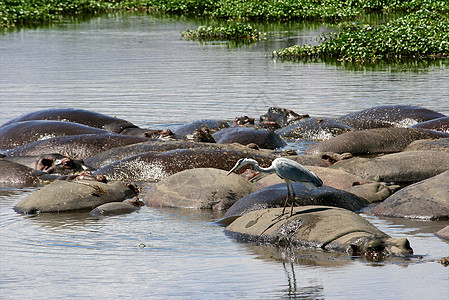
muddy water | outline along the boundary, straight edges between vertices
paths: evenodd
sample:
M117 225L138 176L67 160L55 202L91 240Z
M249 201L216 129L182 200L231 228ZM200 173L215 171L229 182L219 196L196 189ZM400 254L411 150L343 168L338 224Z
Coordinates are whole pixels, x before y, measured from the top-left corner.
M256 118L274 104L315 116L331 117L381 104L403 104L420 105L449 115L449 71L443 64L398 66L382 66L358 69L322 63L284 63L273 61L267 52L296 43L316 43L315 36L331 29L323 24L283 24L259 25L262 31L273 30L266 41L251 45L235 46L221 42L204 44L180 39L180 31L198 27L198 21L141 15L111 15L80 22L69 22L57 25L9 32L0 35L0 123L35 110L58 107L83 108L128 119L137 125L165 127L203 118L230 119L245 114ZM223 229L215 221L221 217L206 211L145 208L137 213L98 220L87 214L72 214L24 216L15 213L11 207L35 189L1 189L0 194L0 293L3 298L141 298L224 299L235 298L258 299L288 298L319 299L441 299L449 295L448 270L435 260L449 254L449 245L432 234L449 223L409 221L376 218L370 215L368 210L362 214L378 227L394 237L408 237L417 257L406 260L372 263L346 256L313 251L281 252L275 249L238 243L223 234Z

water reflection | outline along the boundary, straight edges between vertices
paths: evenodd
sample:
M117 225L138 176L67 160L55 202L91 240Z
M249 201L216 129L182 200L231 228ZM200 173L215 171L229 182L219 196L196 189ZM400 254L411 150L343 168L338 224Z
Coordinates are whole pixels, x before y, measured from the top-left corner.
M324 286L321 284L313 286L298 286L295 269L295 265L292 263L283 263L283 266L287 280L288 284L288 288L285 292L285 298L290 299L324 299Z

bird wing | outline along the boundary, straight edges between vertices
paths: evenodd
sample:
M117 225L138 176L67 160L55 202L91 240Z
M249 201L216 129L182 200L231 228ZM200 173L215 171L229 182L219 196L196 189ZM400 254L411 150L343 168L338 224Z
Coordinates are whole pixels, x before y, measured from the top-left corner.
M289 180L294 181L313 184L316 188L322 185L321 179L316 175L300 164L295 161L289 159L283 158L277 158L273 163L277 173L281 178Z

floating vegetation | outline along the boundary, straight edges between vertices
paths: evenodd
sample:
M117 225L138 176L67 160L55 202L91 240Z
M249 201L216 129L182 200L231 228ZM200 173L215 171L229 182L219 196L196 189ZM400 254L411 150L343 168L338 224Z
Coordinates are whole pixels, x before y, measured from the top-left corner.
M195 30L188 30L180 33L185 38L194 40L207 41L221 40L234 41L240 41L251 42L259 40L263 38L263 34L255 29L251 25L242 23L237 23L233 22L224 26L200 26Z
M301 46L297 45L271 52L276 58L289 60L322 58L320 59L335 59L340 61L369 62L408 59L420 59L449 57L449 19L447 15L425 10L420 10L383 25L374 26L370 25L359 25L352 23L346 23L340 32L322 36L323 43L317 46L305 45Z

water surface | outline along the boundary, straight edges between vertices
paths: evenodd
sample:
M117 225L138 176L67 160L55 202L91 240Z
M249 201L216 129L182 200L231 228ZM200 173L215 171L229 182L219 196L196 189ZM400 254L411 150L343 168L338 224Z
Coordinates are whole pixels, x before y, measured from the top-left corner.
M314 116L331 117L378 105L389 104L406 104L423 106L449 115L449 71L443 64L404 66L384 66L354 69L333 64L276 62L268 55L270 51L297 43L316 43L316 36L332 29L324 24L302 23L259 25L262 31L275 30L266 41L235 47L225 42L199 43L181 39L180 31L197 27L201 21L134 14L101 16L90 20L8 32L0 35L0 123L35 110L60 107L88 109L126 119L140 126L166 126L206 118L233 120L235 116L248 115L256 118L271 106L277 105ZM139 213L96 220L88 214L45 214L37 216L24 216L15 213L11 207L36 189L0 189L0 293L3 298L141 298L224 299L235 298L258 299L289 298L316 299L442 299L449 294L448 270L435 260L449 255L449 243L432 235L449 222L423 222L376 218L367 212L362 215L394 238L407 237L417 256L410 260L373 263L346 256L315 251L299 251L292 254L280 252L271 248L241 244L224 235L223 230L215 221L221 217L207 211L143 208Z

